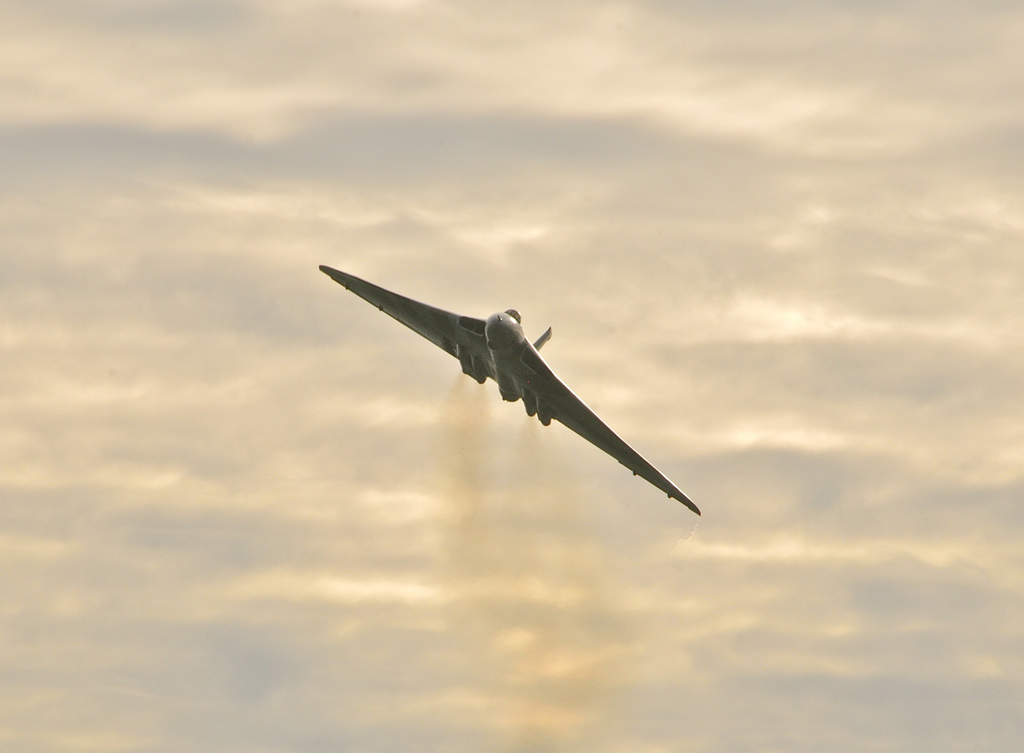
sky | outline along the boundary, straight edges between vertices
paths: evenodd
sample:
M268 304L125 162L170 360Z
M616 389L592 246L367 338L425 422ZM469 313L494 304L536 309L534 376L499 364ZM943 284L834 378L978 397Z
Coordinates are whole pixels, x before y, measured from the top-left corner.
M318 753L328 751L742 753L1019 751L1024 745L1024 145L1024 11L1018 2L673 2L647 0L493 3L421 0L4 0L0 19L0 748L28 753ZM544 358L567 384L702 508L700 520L557 423L547 428L461 373L457 362L323 276L324 263L429 304L478 317L515 306L530 337L554 327Z

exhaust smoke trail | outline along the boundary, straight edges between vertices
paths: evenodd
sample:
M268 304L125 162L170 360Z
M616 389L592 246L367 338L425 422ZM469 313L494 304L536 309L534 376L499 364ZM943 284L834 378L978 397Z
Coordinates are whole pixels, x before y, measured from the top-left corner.
M447 576L453 620L475 662L493 681L480 691L487 697L493 725L515 753L568 750L606 722L605 708L616 687L620 685L621 658L626 647L621 623L611 606L610 589L602 567L602 553L582 514L580 488L561 464L549 457L539 424L532 420L514 437L491 437L488 409L492 393L461 378L447 407L448 434L443 458Z

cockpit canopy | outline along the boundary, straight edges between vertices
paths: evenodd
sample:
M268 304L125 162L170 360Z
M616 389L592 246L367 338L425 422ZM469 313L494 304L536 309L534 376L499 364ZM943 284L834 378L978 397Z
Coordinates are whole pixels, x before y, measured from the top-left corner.
M515 319L517 323L521 324L522 322L520 313L514 309L508 309L505 313Z

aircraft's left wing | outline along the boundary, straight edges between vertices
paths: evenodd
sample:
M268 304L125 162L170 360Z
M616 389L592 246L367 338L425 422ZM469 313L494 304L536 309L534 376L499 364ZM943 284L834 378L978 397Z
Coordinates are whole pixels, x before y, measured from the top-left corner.
M529 386L550 416L613 457L637 475L643 478L672 498L678 500L698 515L701 515L699 508L663 474L616 434L578 397L555 375L536 350L527 344L522 356L523 363L536 375Z
M460 350L467 350L478 358L479 363L483 364L489 361L484 332L485 322L480 319L455 314L408 298L392 292L361 279L321 264L319 269L338 283L430 341L456 358L460 358Z

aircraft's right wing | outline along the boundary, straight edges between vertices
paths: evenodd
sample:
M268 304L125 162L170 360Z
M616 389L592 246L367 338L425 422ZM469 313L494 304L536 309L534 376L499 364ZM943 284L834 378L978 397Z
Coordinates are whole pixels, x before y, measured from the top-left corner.
M693 501L647 460L623 440L556 376L537 351L528 344L522 355L522 362L536 375L531 384L539 402L551 417L613 457L637 475L643 478L672 498L678 500L699 516L700 511Z
M460 358L460 352L472 354L481 366L488 366L490 360L484 333L485 322L480 319L460 315L427 305L392 292L361 279L321 264L319 269L341 285L416 332L456 358Z

